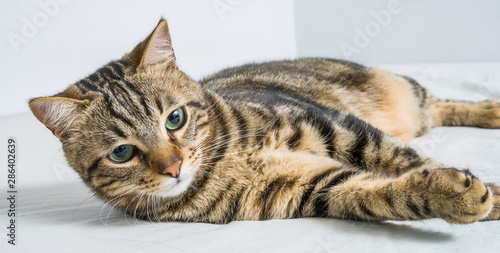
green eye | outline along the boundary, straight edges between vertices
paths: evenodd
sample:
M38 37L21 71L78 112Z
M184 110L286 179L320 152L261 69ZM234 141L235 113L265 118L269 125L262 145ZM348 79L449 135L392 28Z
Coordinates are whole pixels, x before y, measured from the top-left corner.
M109 156L109 157L113 162L122 163L123 163L129 160L132 156L134 152L134 146L130 145L122 145L117 148L113 150L113 151Z
M166 128L169 130L176 130L180 128L184 125L185 119L184 111L181 107L173 112L168 116L166 124Z

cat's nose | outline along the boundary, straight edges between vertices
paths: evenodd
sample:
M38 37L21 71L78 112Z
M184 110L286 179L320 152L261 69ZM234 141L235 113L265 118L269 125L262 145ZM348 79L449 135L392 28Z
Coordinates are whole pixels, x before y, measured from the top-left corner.
M172 160L174 161L169 164L162 164L160 167L160 173L162 174L169 175L175 178L176 178L179 176L181 168L182 162L183 160L180 158L175 158Z

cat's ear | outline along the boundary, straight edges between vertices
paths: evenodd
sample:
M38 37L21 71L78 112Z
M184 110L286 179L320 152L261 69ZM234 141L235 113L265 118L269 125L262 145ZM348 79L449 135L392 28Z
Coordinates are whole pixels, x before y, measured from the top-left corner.
M71 123L77 114L85 105L85 101L64 97L42 97L33 99L29 102L29 106L36 118L52 131L55 136L62 140L66 137Z
M163 19L161 19L153 32L128 55L131 60L135 63L137 71L144 70L149 70L156 69L161 70L177 68L173 49L167 21Z

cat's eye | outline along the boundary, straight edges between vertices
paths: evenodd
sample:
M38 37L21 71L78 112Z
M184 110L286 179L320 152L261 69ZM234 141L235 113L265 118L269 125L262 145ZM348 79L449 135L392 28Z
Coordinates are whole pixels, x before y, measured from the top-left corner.
M167 117L166 128L171 131L179 129L184 125L185 121L185 116L184 109L181 107L173 112Z
M134 146L130 145L122 145L117 148L113 150L113 151L109 156L110 159L114 162L119 163L123 163L127 161L133 156L134 152Z

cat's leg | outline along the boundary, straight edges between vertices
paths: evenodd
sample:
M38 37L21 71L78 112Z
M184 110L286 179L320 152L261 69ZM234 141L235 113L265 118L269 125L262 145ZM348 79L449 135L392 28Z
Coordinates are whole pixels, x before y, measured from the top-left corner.
M484 219L498 219L498 195L496 195L495 209L492 210L493 194L489 188L467 171L461 171L454 169L438 169L434 170L425 170L421 173L417 172L410 172L398 178L385 178L363 173L352 177L342 183L332 187L321 185L315 187L316 195L310 198L314 199L303 210L303 215L319 215L313 211L318 208L318 203L322 204L328 211L329 216L348 219L377 221L384 220L417 220L433 218L441 218L451 223L471 223Z
M421 172L425 169L431 169L444 168L446 166L419 153L397 138L389 135L381 131L362 120L350 114L339 114L332 122L333 133L331 153L331 157L352 166L369 170L373 170L389 176L396 177L413 170Z
M333 140L334 146L333 157L343 162L352 166L366 170L372 170L387 176L387 180L397 182L406 180L409 175L431 174L430 180L438 182L437 178L443 173L441 168L446 168L448 167L432 159L427 158L414 150L398 139L388 135L380 131L363 121L351 115L343 115L345 116L336 118L334 126L336 136ZM452 189L454 185L462 185L462 179L458 176L450 176L456 172L464 173L456 169L449 168L448 174L444 174L442 190ZM488 184L494 196L495 207L488 219L498 219L500 214L500 187L493 184ZM471 177L469 172L466 176Z
M487 186L467 171L461 171L454 169L443 169L425 170L421 172L409 172L399 177L389 177L376 172L363 170L336 162L332 159L296 152L285 152L280 155L262 153L259 158L266 162L261 163L260 174L254 178L241 200L237 219L257 220L283 218L313 217L313 216L372 221L395 220L418 220L434 218L441 218L451 223L469 223L484 219L499 219L498 214L500 212L498 194L499 187L494 185Z
M494 100L487 100L479 102L475 102L454 100L438 100L430 104L429 109L432 115L434 126L471 126L485 128L500 128L500 101Z
M500 128L500 101L496 100L487 100L479 102L452 100L440 100L431 95L430 92L413 79L408 77L403 77L411 86L414 94L418 103L419 110L418 114L419 116L416 122L420 125L420 129L415 136L419 136L425 133L431 128L441 126L469 126L485 128Z

